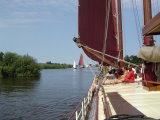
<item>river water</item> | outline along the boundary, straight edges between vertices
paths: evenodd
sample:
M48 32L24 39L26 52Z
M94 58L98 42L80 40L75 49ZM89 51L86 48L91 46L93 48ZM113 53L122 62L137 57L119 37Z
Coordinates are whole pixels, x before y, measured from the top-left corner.
M57 69L43 70L42 69L40 78L28 79L0 79L0 120L66 120L82 99L86 94L91 84L93 77L93 75L89 69L85 68L86 69L79 69L75 70L71 69Z

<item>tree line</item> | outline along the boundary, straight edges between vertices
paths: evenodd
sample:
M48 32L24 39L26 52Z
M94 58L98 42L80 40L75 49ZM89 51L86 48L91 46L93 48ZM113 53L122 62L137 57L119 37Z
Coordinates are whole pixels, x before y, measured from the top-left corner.
M38 65L41 67L39 68L44 69L59 69L72 68L72 65L68 64L52 63L51 64L43 63L42 63Z
M19 55L15 53L9 52L5 52L7 53L0 52L0 77L35 77L40 75L40 70L43 69L57 69L70 68L73 66L71 65L65 64L53 63L47 64L49 63L43 64L38 64L34 58L28 55ZM124 58L124 60L138 65L141 64L142 64L143 61L136 56L132 55L130 56L126 55Z
M19 55L15 53L9 52L5 52L7 53L0 52L0 77L38 77L40 74L40 70L43 69L57 69L72 68L72 65L67 64L51 63L44 63L38 64L36 60L32 57L28 55Z

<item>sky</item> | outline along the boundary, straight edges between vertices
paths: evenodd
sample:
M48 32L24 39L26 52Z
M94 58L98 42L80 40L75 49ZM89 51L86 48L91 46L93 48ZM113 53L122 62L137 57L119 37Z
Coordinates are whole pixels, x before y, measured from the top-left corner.
M78 3L77 0L0 0L0 51L5 52L14 52L21 55L28 54L36 59L39 63L43 63L49 61L56 63L66 63L73 64L74 59L77 63L78 62L80 54L83 53L81 49L76 46L72 39L78 34L78 28L77 18L78 13L77 6ZM124 55L136 55L139 49L139 44L135 24L132 5L130 0L122 0L123 10L122 8L123 13L124 43ZM137 8L138 6L139 11L142 11L141 8L142 3L141 0L136 0ZM142 26L143 21L142 16L142 12L139 13L141 25ZM157 0L151 0L155 2L155 6ZM157 6L157 11L155 9L155 13L159 10ZM157 2L160 7L160 3Z

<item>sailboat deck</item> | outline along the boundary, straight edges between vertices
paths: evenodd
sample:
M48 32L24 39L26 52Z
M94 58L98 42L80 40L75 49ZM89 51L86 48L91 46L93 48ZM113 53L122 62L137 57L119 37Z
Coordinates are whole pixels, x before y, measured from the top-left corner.
M130 108L127 109L131 109L131 108L136 110L140 112L134 114L136 115L139 113L141 113L147 116L148 117L157 118L155 119L160 118L160 112L159 114L160 106L160 91L149 91L145 90L141 84L135 83L128 84L120 83L122 84L108 85L104 85L105 93L107 97L107 101L108 101L111 112L112 115L119 114L116 109L118 108L119 110L123 111L123 109L126 105L126 110L127 108L128 104ZM99 92L99 120L101 120L105 118L103 108L102 98L103 96L101 92ZM110 94L114 94L115 96L115 92L118 96L119 94L119 97L110 97ZM120 107L115 108L115 106L114 104L118 105ZM131 110L129 110L127 111L133 112L135 112ZM128 114L121 112L124 114ZM132 105L133 107L133 108L131 107ZM114 103L115 102L117 103Z

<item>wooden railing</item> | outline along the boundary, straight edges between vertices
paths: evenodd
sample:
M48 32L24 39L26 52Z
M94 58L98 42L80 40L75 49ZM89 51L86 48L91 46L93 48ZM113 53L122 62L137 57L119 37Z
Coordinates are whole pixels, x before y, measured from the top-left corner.
M92 96L92 91L93 85L92 83L90 90L89 88L87 96L83 98L83 99L78 105L71 115L68 120L85 120L86 117L89 110L92 98L93 94Z
M94 120L98 120L98 112L99 108L98 110L99 104L99 99L98 92L96 92L96 108Z

